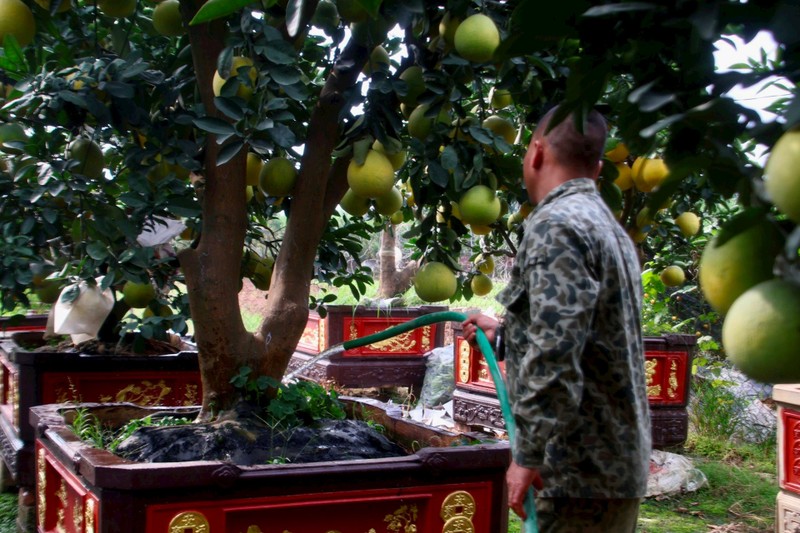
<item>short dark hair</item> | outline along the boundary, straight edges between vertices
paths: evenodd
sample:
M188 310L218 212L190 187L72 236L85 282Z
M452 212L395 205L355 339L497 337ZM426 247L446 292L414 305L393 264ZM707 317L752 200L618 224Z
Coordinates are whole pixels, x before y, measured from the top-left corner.
M603 157L608 127L605 119L597 110L593 109L583 115L582 125L578 123L581 117L579 113L571 112L558 123L550 128L550 123L559 109L558 105L546 113L542 118L536 128L536 134L546 138L559 162L565 165L588 170L594 168Z

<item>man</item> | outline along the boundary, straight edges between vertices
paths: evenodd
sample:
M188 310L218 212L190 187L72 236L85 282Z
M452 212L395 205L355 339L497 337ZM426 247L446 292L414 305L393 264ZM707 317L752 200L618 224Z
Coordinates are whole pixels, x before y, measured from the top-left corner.
M555 109L544 116L535 131L523 161L523 180L530 200L536 207L524 224L524 232L509 284L496 298L507 308L502 323L481 314L471 315L462 325L466 340L474 342L476 327L482 328L491 343L501 340L505 347L507 384L516 430L512 461L507 473L509 506L524 519L523 501L531 484L539 489L535 501L540 532L614 533L635 531L640 500L645 495L651 447L651 436L640 319L641 299L640 269L634 245L597 192L596 183L601 167L607 127L602 115L592 110L579 130L573 114L549 128Z

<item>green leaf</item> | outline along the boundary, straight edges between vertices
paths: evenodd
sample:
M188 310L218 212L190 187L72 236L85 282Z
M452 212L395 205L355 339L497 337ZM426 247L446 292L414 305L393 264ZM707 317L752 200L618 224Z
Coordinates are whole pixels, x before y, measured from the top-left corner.
M251 0L209 0L200 8L194 18L190 21L190 25L195 25L225 17L234 13L254 2Z
M239 140L234 141L227 144L221 149L218 155L217 166L222 165L230 161L233 157L237 155L244 145L243 141L239 139Z
M305 0L290 0L286 7L286 25L287 31L290 37L294 37L298 35L301 30L302 16L305 4Z
M244 118L244 111L241 105L237 103L237 101L233 99L222 97L217 97L215 100L215 104L218 110L224 114L229 118L236 121L240 120Z
M296 143L296 136L288 127L282 124L276 124L272 129L268 130L269 136L280 146L284 148L291 148Z
M92 242L87 245L86 250L87 254L93 259L100 261L104 260L108 255L108 250L106 246L102 243L98 242Z
M658 9L656 4L641 2L628 2L630 3L611 4L593 7L588 10L582 15L586 17L600 17L636 11L648 11Z
M212 117L202 117L194 120L194 125L199 128L210 133L218 135L229 135L235 133L233 126L224 120Z

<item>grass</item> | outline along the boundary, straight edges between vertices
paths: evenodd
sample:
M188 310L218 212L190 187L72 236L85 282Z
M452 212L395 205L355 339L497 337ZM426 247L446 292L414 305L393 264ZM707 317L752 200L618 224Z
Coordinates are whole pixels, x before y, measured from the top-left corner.
M643 503L640 509L637 531L641 533L692 533L715 530L743 533L772 533L774 529L775 500L779 491L775 471L775 447L744 445L739 446L717 440L710 442L706 437L691 436L685 449L672 451L690 458L696 468L705 474L709 484L694 492L648 498ZM511 512L509 518L509 533L522 533L523 523Z

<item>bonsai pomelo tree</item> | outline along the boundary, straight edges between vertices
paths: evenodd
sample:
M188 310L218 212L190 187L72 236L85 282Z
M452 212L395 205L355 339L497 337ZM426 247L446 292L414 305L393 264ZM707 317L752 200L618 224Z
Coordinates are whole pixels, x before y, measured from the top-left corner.
M314 281L362 293L373 278L360 264L364 239L395 221L424 273L437 269L444 290L429 290L429 298L472 297L472 280L493 256L513 255L522 220L531 207L521 184L521 160L536 119L553 103L566 103L555 119L599 105L610 121L610 151L622 142L627 153L606 162L599 187L605 199L637 237L645 258L683 235L677 225L634 226L643 207L670 219L689 210L721 220L732 217L731 235L759 218L787 237L796 235L795 222L784 218L761 188L762 167L748 155L752 142L771 146L796 120L790 100L774 104L786 120L769 122L725 96L730 86L756 84L776 69L793 76L799 59L787 52L767 68L757 65L732 73L716 73L712 56L720 36L771 30L782 47L795 46L786 2L753 5L722 1L699 5L563 3L543 17L536 2L353 0L346 2L279 0L139 0L133 12L105 13L92 2L2 0L0 7L26 23L0 26L3 102L0 111L0 219L3 253L0 274L3 308L24 307L44 281L55 280L68 287L80 280L117 293L117 302L101 332L159 338L169 331L184 334L190 317L198 349L203 383L201 421L230 414L241 397L230 379L246 366L259 376L282 378L312 309L333 301L334 295L310 291ZM243 323L237 296L245 276L266 292L261 326L249 333ZM632 177L625 192L616 184L620 163L630 167L640 157L652 171ZM125 302L124 286L152 285L149 313L130 313L150 291L139 290ZM796 239L780 275L789 278L796 269ZM379 46L387 56L367 64ZM387 215L395 200L400 191L401 208ZM60 299L75 299L77 292L67 289Z

